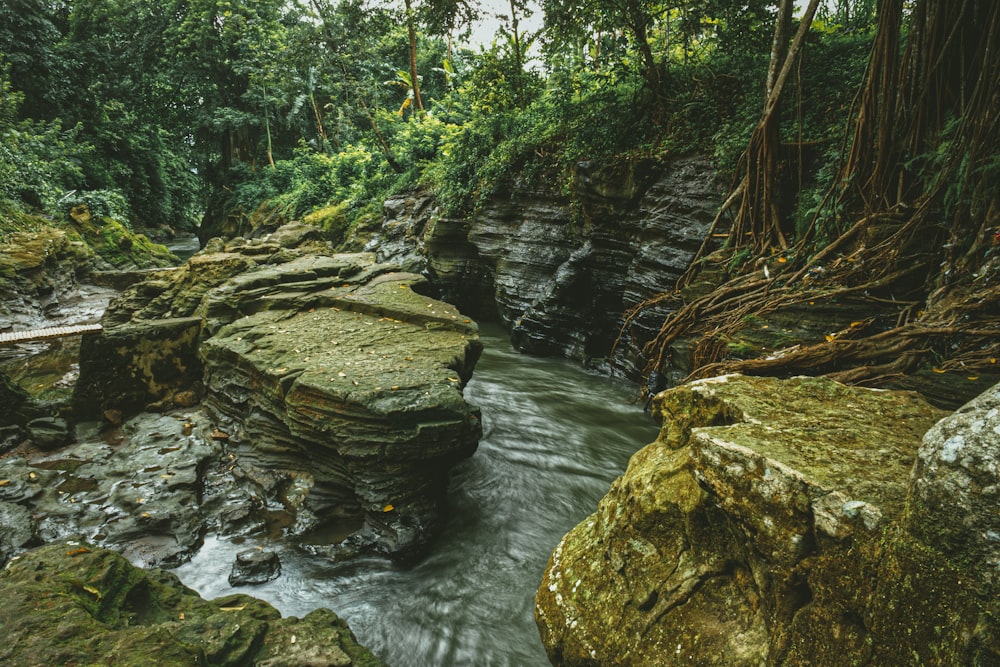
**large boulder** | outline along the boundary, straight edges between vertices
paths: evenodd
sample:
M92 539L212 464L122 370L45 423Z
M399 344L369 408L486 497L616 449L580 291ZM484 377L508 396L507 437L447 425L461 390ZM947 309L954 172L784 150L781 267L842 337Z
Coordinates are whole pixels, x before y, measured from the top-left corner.
M404 560L419 553L439 527L450 468L475 450L480 432L478 411L466 403L461 394L481 351L477 325L451 306L423 295L426 279L376 261L373 253L333 254L317 229L294 223L254 242L212 240L180 270L134 286L113 303L104 319L105 332L84 342L75 402L81 413L95 415L183 407L203 397L235 462L254 484L294 516L292 534L353 533L349 541L307 540L314 549L338 557L370 546Z
M914 468L905 524L907 530L922 543L940 552L960 569L971 574L987 594L1000 595L1000 385L999 383L936 425L925 436Z
M996 664L1000 657L996 599L974 569L952 562L900 529L920 437L945 414L914 394L852 388L817 378L776 379L729 376L688 384L657 395L653 406L663 425L658 440L637 453L594 513L565 536L554 552L536 597L536 621L551 661L557 665L896 665L903 655L912 664Z
M319 609L300 619L294 617L284 618L266 602L244 595L233 595L210 601L201 598L169 572L135 568L121 555L83 543L60 543L22 554L0 572L0 663L27 667L57 665L100 665L186 667L193 665L283 667L334 665L342 667L380 667L385 665L357 642L346 623L329 610Z

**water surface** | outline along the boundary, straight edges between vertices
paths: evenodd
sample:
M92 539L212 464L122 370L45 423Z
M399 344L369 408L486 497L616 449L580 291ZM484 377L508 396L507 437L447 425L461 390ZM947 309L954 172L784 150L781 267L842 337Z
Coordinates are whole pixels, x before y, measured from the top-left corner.
M364 558L342 563L324 562L296 551L293 547L263 540L238 545L210 537L196 558L176 571L185 583L211 599L234 591L226 580L236 552L258 545L281 553L283 576L265 585L238 589L269 601L285 615L301 616L318 607L329 607L348 621L360 641L394 667L531 667L548 665L533 618L533 598L550 554L565 533L594 510L613 479L623 472L629 456L656 436L652 420L630 401L629 390L562 360L533 358L516 353L498 329L483 335L486 349L466 390L467 399L482 409L484 432L478 452L455 469L450 490L451 514L444 532L424 561L404 569L380 558Z

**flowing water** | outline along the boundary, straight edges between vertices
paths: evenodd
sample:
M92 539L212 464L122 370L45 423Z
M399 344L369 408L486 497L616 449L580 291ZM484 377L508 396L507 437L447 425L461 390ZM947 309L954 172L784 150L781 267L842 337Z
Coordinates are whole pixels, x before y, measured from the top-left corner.
M623 472L629 456L656 436L652 420L629 401L628 391L563 360L533 358L516 353L498 330L483 336L486 349L465 392L468 400L482 408L484 432L478 452L455 469L450 490L451 513L446 529L425 560L405 569L380 558L363 558L341 563L317 561L287 545L248 541L238 545L210 537L196 558L175 571L185 583L209 599L233 592L226 579L237 552L260 545L281 553L282 577L265 585L238 589L269 601L285 615L301 616L318 607L331 608L349 623L360 641L393 667L501 666L528 667L548 665L533 619L533 598L550 554L565 533L594 510L614 478Z
M164 242L164 245L175 255L184 262L200 249L200 242L197 236L180 236Z

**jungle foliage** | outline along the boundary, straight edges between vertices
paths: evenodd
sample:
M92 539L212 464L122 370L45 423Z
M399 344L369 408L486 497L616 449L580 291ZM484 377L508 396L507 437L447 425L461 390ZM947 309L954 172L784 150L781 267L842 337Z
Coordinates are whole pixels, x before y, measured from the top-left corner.
M471 0L413 0L398 4L347 0L11 0L0 6L0 199L6 209L40 211L58 218L75 203L96 202L139 227L202 228L202 235L245 232L256 210L295 219L330 204L361 211L389 192L418 184L433 187L449 213L467 212L511 179L544 175L568 187L576 161L622 154L666 155L696 150L716 153L724 165L735 166L759 107L775 10L770 0L594 1L583 3L509 1L496 6ZM814 142L832 142L862 73L872 27L871 0L831 1L799 75L823 79L823 103L811 105L800 129ZM469 46L466 39L474 20L485 15L499 26L490 44Z
M446 214L466 215L516 182L541 181L572 196L574 166L585 159L711 154L734 185L685 281L626 314L626 325L651 305L672 301L677 309L646 348L651 373L669 362L673 340L697 336L696 372L829 372L844 380L877 383L922 365L973 370L996 362L998 204L998 94L999 6L994 0L810 0L799 5L791 0L511 0L495 3L466 0L9 0L0 6L0 218L10 227L28 210L58 217L80 202L143 228L197 229L200 236L243 234L315 211L336 211L338 235L354 217L369 217L387 194L416 186L432 189ZM765 360L727 359L729 335L746 316L833 295L877 300L894 313L893 325L865 321L822 344ZM710 260L728 267L727 283L698 297L683 289ZM499 28L488 45L469 45L470 27L483 14L495 18Z

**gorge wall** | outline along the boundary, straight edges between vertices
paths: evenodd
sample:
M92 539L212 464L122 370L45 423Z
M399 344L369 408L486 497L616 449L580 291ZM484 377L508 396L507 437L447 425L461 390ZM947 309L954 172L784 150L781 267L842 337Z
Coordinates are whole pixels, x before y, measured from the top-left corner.
M440 290L443 299L480 318L499 318L510 330L516 347L535 354L561 355L588 363L604 361L618 335L625 310L662 291L671 289L700 245L723 198L723 188L711 164L703 158L684 158L668 163L636 159L611 164L579 163L574 176L574 196L522 182L491 198L475 215L460 219L441 216L431 195L421 192L405 194L386 200L383 231L371 244L382 261L391 261L427 275ZM614 361L631 379L638 379L638 350L628 342ZM647 340L662 320L665 312L651 309L633 327L638 341Z

